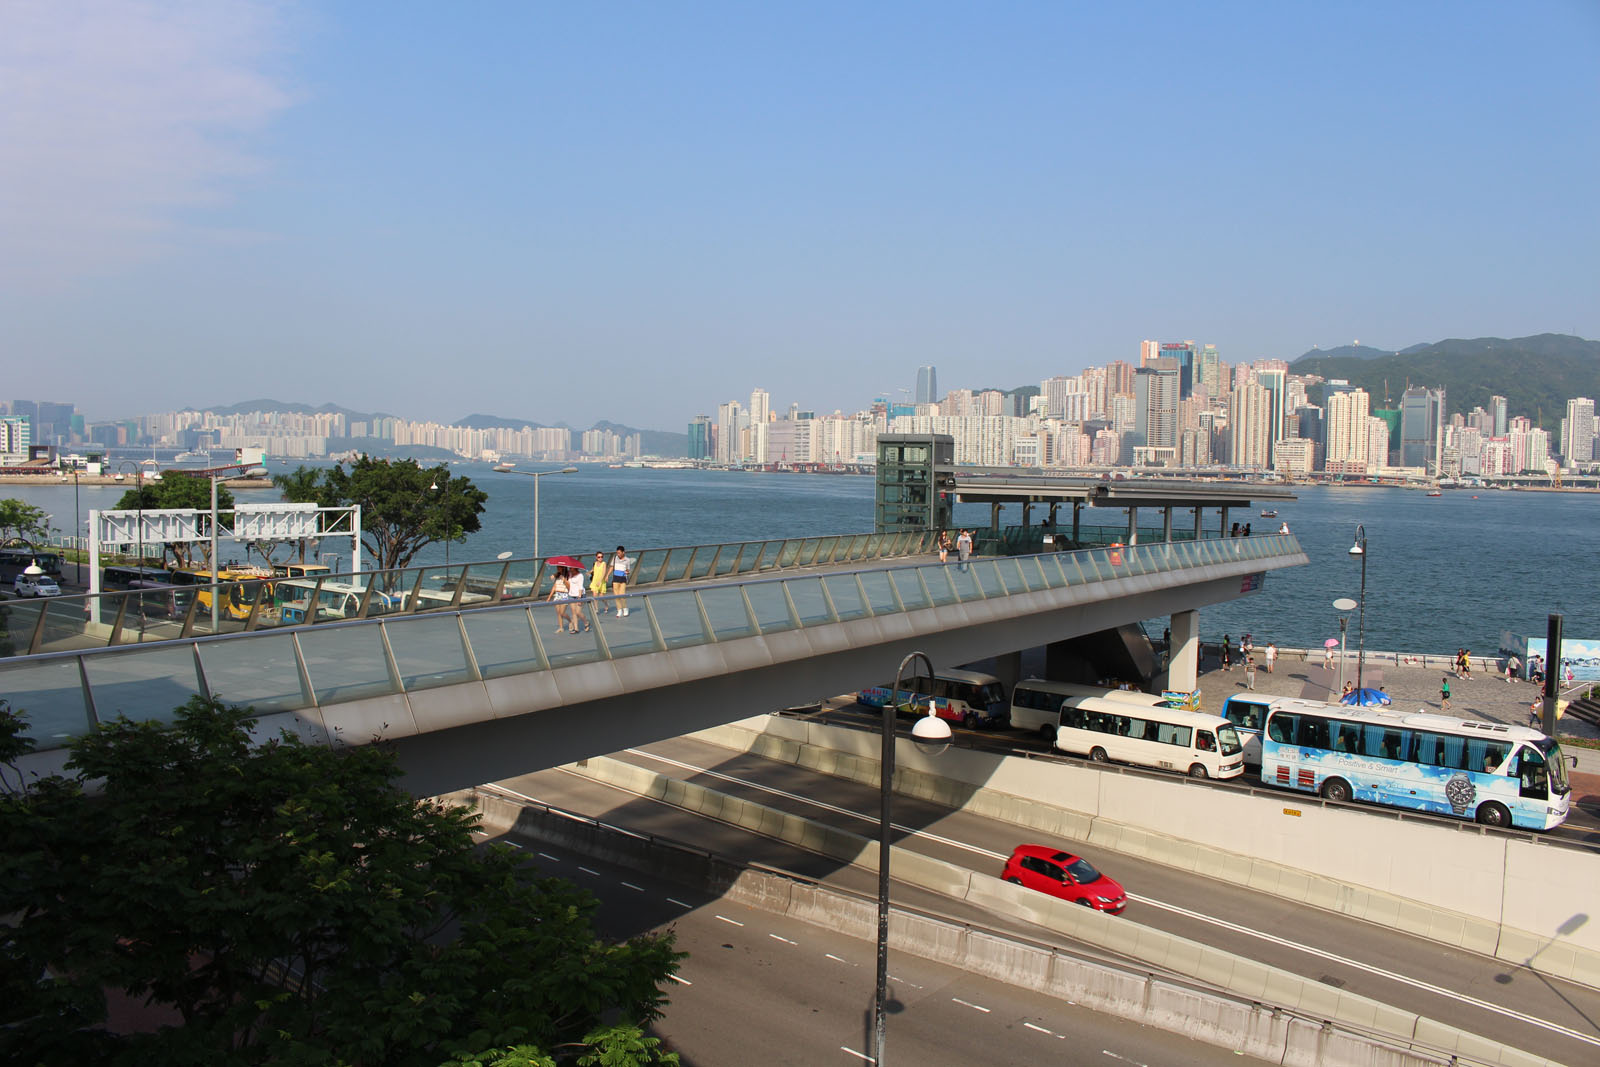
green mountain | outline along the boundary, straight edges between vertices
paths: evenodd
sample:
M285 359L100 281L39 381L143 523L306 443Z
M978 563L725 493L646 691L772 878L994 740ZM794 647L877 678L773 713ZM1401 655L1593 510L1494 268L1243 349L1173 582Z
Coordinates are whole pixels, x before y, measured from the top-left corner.
M1344 379L1372 394L1374 408L1397 405L1407 385L1445 388L1448 413L1466 413L1478 406L1488 409L1490 395L1506 395L1511 416L1524 415L1556 434L1568 400L1576 396L1600 397L1600 342L1556 333L1520 338L1449 339L1371 358L1363 345L1360 356L1311 351L1290 365L1292 373ZM1313 403L1323 403L1321 386L1310 390Z
M1314 358L1351 358L1363 360L1369 360L1385 356L1395 355L1394 352L1370 346L1364 346L1356 344L1338 346L1330 349L1314 349L1304 355L1301 359Z

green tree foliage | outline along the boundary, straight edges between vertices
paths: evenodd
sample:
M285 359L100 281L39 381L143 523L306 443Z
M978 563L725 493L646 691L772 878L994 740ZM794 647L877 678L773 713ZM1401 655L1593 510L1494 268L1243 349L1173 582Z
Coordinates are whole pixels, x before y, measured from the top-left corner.
M0 499L0 539L17 538L30 541L42 539L48 535L47 516L43 509L16 499Z
M322 472L301 468L273 479L290 502L312 502L324 506L361 505L363 544L380 571L406 567L425 546L444 541L459 541L480 528L480 518L487 495L467 478L452 476L446 465L423 469L414 459L392 460L361 456L346 470L342 465Z
M117 503L116 510L190 509L208 513L211 505L211 484L209 478L191 476L169 471L156 481L142 480L139 485L127 490ZM175 544L163 546L163 555L170 550L179 568L187 568L194 564L195 545ZM219 482L217 489L217 505L219 514L232 509L234 502L233 494ZM202 544L199 549L202 554L209 548Z
M563 880L538 878L510 848L475 848L470 835L476 818L464 809L415 800L397 786L395 760L378 745L335 751L288 735L254 740L252 712L197 698L178 711L172 725L119 720L72 744L69 778L53 777L0 794L0 912L10 927L0 949L0 1061L10 1064L336 1064L422 1067L477 1058L482 1062L549 1064L674 1062L640 1031L666 1004L661 989L680 957L667 934L606 943L593 933L594 898ZM108 992L121 993L181 1020L139 1035L116 1035L105 1030ZM0 764L14 759L28 739L0 725Z

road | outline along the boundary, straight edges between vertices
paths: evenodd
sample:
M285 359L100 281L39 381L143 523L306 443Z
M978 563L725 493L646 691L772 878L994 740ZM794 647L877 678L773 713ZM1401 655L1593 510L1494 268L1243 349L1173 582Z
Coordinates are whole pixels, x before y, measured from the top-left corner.
M1593 1062L1600 1053L1600 993L1487 958L1134 858L1059 841L1123 882L1135 901L1124 918L1200 941L1568 1063ZM654 770L866 835L876 831L877 790L682 738L617 756ZM798 850L553 769L506 782L506 786L539 799L735 857L770 863L862 892L871 892L871 875ZM1032 834L992 820L899 797L895 807L901 845L983 873L994 875L1010 848ZM897 886L896 899L1002 929L1019 928L1002 916L966 915L963 905ZM1025 936L1061 944L1058 934L1023 927Z
M623 937L671 927L689 958L683 962L664 1018L651 1029L690 1067L742 1067L747 1064L858 1065L869 1061L875 974L875 945L777 915L712 898L707 894L512 835L501 839L522 848L545 873L571 879L600 898L599 924L606 935ZM900 953L891 956L891 1005L886 1060L933 1065L1040 1061L1094 1067L1213 1065L1261 1062L1218 1048Z

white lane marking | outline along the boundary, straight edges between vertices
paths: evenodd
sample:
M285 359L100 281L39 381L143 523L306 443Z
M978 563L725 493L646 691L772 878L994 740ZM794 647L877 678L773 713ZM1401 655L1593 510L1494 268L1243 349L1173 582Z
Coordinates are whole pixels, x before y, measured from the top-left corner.
M644 892L643 887L624 881L620 881L619 884L630 889L640 892Z
M869 1063L876 1063L875 1059L871 1056L857 1051L846 1046L839 1046L840 1050L845 1052L852 1056Z
M916 989L920 989L925 988L921 985L910 982L898 976L888 973L887 978L893 981L910 987Z
M666 898L669 902L684 908L691 908L691 905L671 897Z
M560 858L541 851L536 854L543 858L553 862L560 862Z
M1124 1062L1135 1064L1135 1067L1147 1067L1147 1065L1117 1054L1108 1050L1102 1050L1102 1054L1109 1057Z
M1219 919L1152 899L1130 894L1128 898L1237 932L1272 942L1284 947L1346 965L1469 1005L1485 1008L1498 1014L1577 1039L1591 1045L1600 1046L1600 1039L1566 1027L1415 979ZM877 817L862 814L799 795L776 789L636 749L627 749L628 752L687 770L740 784L868 822L878 822ZM998 860L1005 860L1006 854L994 852L910 827L894 824L894 829L911 837L925 839L959 848Z
M511 796L536 804L544 803L538 799L496 784L488 787Z
M579 870L584 873L597 877L599 876L599 872L583 866L579 865Z
M825 957L843 963L848 963L848 961L831 953L826 953Z
M715 916L715 918L726 923L740 927L744 927L746 924L719 914Z
M1025 1021L1024 1025L1025 1027L1036 1031L1046 1035L1053 1036L1053 1032L1047 1029Z
M979 1011L983 1013L991 1013L991 1009L954 997L951 997L953 1002Z
M680 984L687 986L692 986L693 983L675 974L672 974L667 977Z
M517 842L508 840L503 843L511 847L519 850L525 847Z
M637 749L626 749L625 752L660 762L684 770L752 788L776 796L813 806L826 811L874 824L879 822L878 815L868 815L801 795L778 789ZM891 823L892 829L903 833L1003 862L1010 854L997 852L907 826Z
M797 945L797 942L786 938L776 934L769 933L767 937L789 945Z
M1554 1032L1599 1047L1600 1039L1573 1029L1394 972L1244 926L1205 915L1163 902L1130 894L1129 899L1226 929L1360 970L1367 973Z

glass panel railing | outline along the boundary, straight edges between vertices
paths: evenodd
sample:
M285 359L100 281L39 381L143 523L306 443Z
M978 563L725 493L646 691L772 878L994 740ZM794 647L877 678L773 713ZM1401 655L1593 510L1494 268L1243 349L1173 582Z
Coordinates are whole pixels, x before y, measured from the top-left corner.
M837 618L841 621L869 616L868 606L858 585L856 575L851 573L824 576L822 580L832 602Z
M765 581L752 584L746 587L747 596L763 633L779 632L796 628L797 624L792 614L785 592L785 583L776 581Z
M726 576L736 572L738 556L742 546L734 544L720 546L714 556L708 573L717 576Z
M779 565L782 550L786 542L779 540L763 542L756 565L758 571L771 569Z
M0 626L4 627L0 634L0 651L13 656L30 654L32 642L36 627L49 601L37 598L29 600L17 599L0 601Z
M680 580L686 575L694 552L694 548L675 548L667 551L667 557L662 566L657 581L664 582Z
M474 680L468 662L457 614L447 613L427 617L392 620L385 628L403 687L408 691L430 688Z
M978 568L983 565L982 561L974 560L965 565L946 569L945 577L958 601L962 602L982 600L985 596L985 591L977 575Z
M706 577L711 573L712 565L717 556L720 546L702 546L692 550L689 563L685 573L685 577L692 580Z
M43 626L38 632L37 652L75 651L105 645L106 639L92 636L87 632L85 612L89 605L86 597L48 597L31 602L42 612ZM31 621L37 623L39 616L30 613ZM24 636L22 641L27 641L30 637Z
M316 700L323 704L393 693L397 691L389 666L380 631L381 623L352 623L301 630L298 634L302 656Z
M862 572L859 577L868 602L874 615L894 614L901 610L888 573L881 571Z
M240 640L203 642L197 648L207 689L213 696L231 703L253 706L256 710L264 712L295 710L309 706L310 699L304 688L292 633L265 634L247 641Z
M472 654L483 677L491 678L545 669L548 665L534 643L529 610L525 607L513 609L463 613L462 618L465 625Z
M189 642L145 648L110 651L82 659L98 721L105 722L121 715L136 721L171 722L176 709L201 692L193 647Z
M699 590L700 600L715 638L719 641L755 635L756 631L745 605L742 586L733 585L720 587L711 587Z
M928 607L931 602L914 568L904 568L888 572L897 593L906 610L913 610Z
M90 731L93 725L81 681L79 660L76 656L27 661L23 660L0 664L0 689L13 712L25 714L28 733L40 749L59 747Z
M832 563L836 558L835 553L839 550L840 538L836 536L827 536L819 539L814 561L819 564Z
M534 610L542 646L552 668L591 662L606 658L594 629L590 611L593 601L570 601L564 614L565 621L558 620L555 609L560 603L537 606ZM631 631L648 631L648 620L643 617L632 619L628 617L610 616L613 627ZM612 603L631 604L631 598Z
M605 637L614 656L621 656L656 651L663 646L669 649L705 644L709 639L699 602L693 590L677 590L666 592L657 592L629 598L629 616L617 619L616 623L632 623L636 616L644 625L612 626L609 620L605 623Z
M960 602L961 595L955 587L953 574L959 571L959 563L945 566L923 567L918 569L933 604L940 605Z
M664 550L649 549L640 551L635 558L634 569L632 577L635 584L652 584L663 580L663 574L668 553Z
M834 621L833 611L824 595L821 579L816 577L786 579L784 583L803 627L819 625Z
M777 556L777 568L784 568L796 565L801 551L804 546L804 539L785 539L780 545Z

